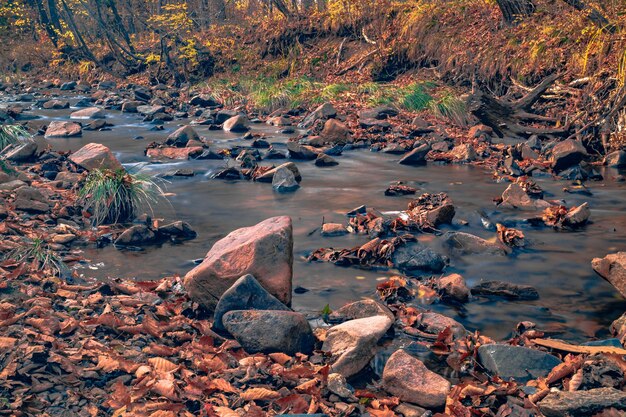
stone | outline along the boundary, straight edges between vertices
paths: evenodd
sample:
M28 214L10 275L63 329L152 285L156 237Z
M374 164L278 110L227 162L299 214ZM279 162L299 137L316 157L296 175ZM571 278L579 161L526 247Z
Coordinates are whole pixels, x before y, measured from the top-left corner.
M199 95L193 96L189 102L189 104L193 106L206 107L212 107L219 106L219 102L216 101L211 95L205 94L201 94Z
M215 119L215 123L218 124L222 124L231 118L237 116L238 113L234 111L228 110L221 110L216 114Z
M342 224L336 223L323 223L321 231L321 235L326 237L346 235L348 231Z
M369 362L376 352L376 347L378 342L386 333L394 322L387 317L381 315L347 321L331 328L326 334L326 338L322 346L322 350L331 354L331 371L342 375L347 378L351 377L361 371Z
M138 245L149 244L155 241L156 237L155 233L145 225L136 225L127 229L115 240L114 244L122 246L131 245Z
M296 142L287 142L287 150L288 148L290 158L296 159L307 160L312 160L317 158L318 153L312 147L308 146L302 145Z
M70 118L75 119L101 119L106 117L104 110L100 108L96 107L90 107L75 111L70 114Z
M161 113L165 111L165 107L164 106L156 105L140 105L135 109L141 114L145 116L153 116L157 114L157 113Z
M332 312L329 316L329 320L332 322L341 322L375 316L385 316L393 322L395 318L392 312L384 305L372 299L369 298L350 303L345 305L339 309Z
M470 162L476 160L476 153L474 149L471 144L465 143L467 144L461 144L454 147L450 152L454 159L458 161L465 162Z
M52 235L51 239L51 242L59 244L66 244L71 242L76 239L76 235L69 233L65 234L56 234Z
M589 218L591 213L587 201L579 206L571 209L564 218L563 225L573 227L578 227L583 225L587 222Z
M147 149L146 154L148 157L155 158L176 159L179 160L187 160L201 155L204 151L203 147L197 146L196 146L182 148L168 147L151 148Z
M438 280L438 286L439 290L443 293L443 296L454 300L460 302L465 302L469 299L470 291L463 277L459 274L454 273L443 277Z
M66 82L61 85L60 88L61 91L70 91L75 89L77 84L75 81L69 81L71 82Z
M524 300L535 300L539 298L539 295L537 291L534 287L526 285L515 284L507 282L491 280L482 282L476 285L471 290L472 295L494 296L498 296L511 299Z
M325 123L320 135L326 141L334 144L338 143L343 144L347 143L352 142L350 131L346 125L342 122L336 119L328 119Z
M337 112L331 103L324 103L317 108L311 113L305 117L305 118L299 125L299 127L304 128L308 128L312 126L317 120L324 120L336 116Z
M343 375L336 373L332 373L328 375L327 386L328 390L333 393L343 398L348 399L353 399L354 397L352 389L349 386L346 379Z
M409 152L402 156L398 163L404 165L422 165L426 163L426 157L431 148L429 144L423 143Z
M597 388L584 391L576 391L568 392L562 391L550 392L543 400L538 403L539 409L544 416L549 417L591 416L610 408L621 410L626 410L626 392L613 388Z
M444 378L428 369L423 362L407 353L403 350L396 350L388 360L383 371L382 384L383 388L388 392L401 400L429 408L440 408L444 406L452 385Z
M215 243L201 264L197 266L186 274L184 280L184 285L191 299L197 302L210 311L213 311L221 295L229 288L242 276L246 274L252 274L264 288L286 305L290 305L292 284L293 240L291 219L286 216L270 218L256 225L235 230L222 239Z
M338 165L338 163L335 159L330 156L323 153L319 153L315 161L315 165L319 167L327 167L334 166Z
M285 126L290 126L292 121L288 118L283 116L276 116L268 119L267 118L266 124L278 127Z
M66 109L70 107L70 105L68 101L60 100L53 99L45 102L42 107L45 109Z
M498 206L502 207L531 210L543 210L551 206L551 204L541 199L533 199L526 193L520 185L512 182L502 194L502 203Z
M199 136L194 129L190 126L183 126L178 129L170 134L166 139L165 144L169 146L183 147L187 146L189 141L198 141L200 140Z
M394 411L400 414L404 417L429 417L433 414L428 410L411 404L405 403L400 403L396 408L395 406Z
M618 150L611 153L607 155L604 159L604 165L615 168L624 167L626 166L626 151L622 150Z
M451 252L457 255L488 254L491 255L506 255L506 250L496 242L491 242L477 236L463 232L454 232L448 231L443 236L443 245Z
M249 130L248 125L248 120L245 116L237 115L230 118L223 123L223 128L225 131L236 132L245 132Z
M101 144L95 143L89 143L70 155L69 159L76 164L88 170L99 169L121 170L123 167L119 161L115 157L112 153L109 148Z
M453 338L462 338L467 335L467 331L463 325L452 318L431 311L427 311L420 314L419 316L417 325L427 333L437 335L449 327L452 331Z
M430 248L417 243L408 243L397 248L392 255L392 261L394 266L404 273L410 274L413 273L428 272L439 273L446 267L447 259Z
M532 379L536 379L542 377L546 377L552 369L562 363L557 357L541 351L524 347L498 344L487 344L479 347L478 352L478 358L482 366L489 372L506 380L514 379L520 383L525 383Z
M45 138L63 138L80 136L82 133L82 129L80 124L74 122L62 121L52 121L47 128L45 134Z
M15 148L7 151L5 156L7 160L18 162L26 161L32 158L36 154L38 147L37 143L32 140L27 140Z
M622 296L626 298L626 252L616 252L618 253L609 254L602 258L595 258L590 262L594 271L616 288Z
M224 314L223 323L228 332L238 341L247 353L267 353L280 352L292 355L299 353L310 354L314 348L315 339L310 326L306 318L303 314L290 311L274 310L233 310Z
M21 187L27 185L24 181L17 179L13 180L1 183L0 185L0 190L3 191L12 191Z
M44 213L48 212L50 208L48 204L48 197L43 194L39 189L28 186L22 186L16 190L15 207L18 210L34 213Z
M264 288L251 274L246 274L240 278L227 290L222 295L217 304L215 309L213 327L218 330L226 330L223 324L222 319L227 312L235 310L275 310L292 311Z
M286 168L292 171L296 180L296 181L300 182L302 179L301 175L298 169L296 164L292 162L288 162L266 172L254 180L261 182L272 182L274 175L278 169Z
M557 172L570 167L579 163L586 157L588 156L587 152L581 142L571 139L567 139L556 144L552 149L552 156L551 160L553 169Z
M158 234L179 239L190 239L195 238L197 234L191 227L188 222L181 221L178 221L157 227L157 231Z
M121 111L125 113L137 113L138 111L139 106L143 106L143 102L139 101L124 101L126 102L122 103Z
M294 173L290 169L285 167L282 167L275 170L272 181L272 186L275 191L282 193L294 192L300 187L295 177Z
M359 112L359 119L368 119L383 120L389 117L396 117L399 113L397 109L393 107L384 105L382 106L378 106L374 108L370 109L365 109Z

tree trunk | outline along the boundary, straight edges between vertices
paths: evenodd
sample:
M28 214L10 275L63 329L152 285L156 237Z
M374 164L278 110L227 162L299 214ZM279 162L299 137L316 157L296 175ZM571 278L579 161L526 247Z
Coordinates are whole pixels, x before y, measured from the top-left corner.
M536 7L532 0L496 0L497 3L502 13L504 19L507 24L514 24L525 17L529 16L535 11Z
M580 11L587 12L587 18L597 26L602 29L612 33L616 32L616 27L610 23L606 17L597 9L588 5L580 0L562 0L566 3L571 6Z

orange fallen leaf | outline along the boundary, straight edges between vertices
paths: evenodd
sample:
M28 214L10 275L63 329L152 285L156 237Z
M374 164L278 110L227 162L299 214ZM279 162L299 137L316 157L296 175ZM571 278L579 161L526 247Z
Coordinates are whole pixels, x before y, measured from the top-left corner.
M246 401L263 400L269 400L279 398L280 394L276 391L264 388L251 388L241 394L241 398Z

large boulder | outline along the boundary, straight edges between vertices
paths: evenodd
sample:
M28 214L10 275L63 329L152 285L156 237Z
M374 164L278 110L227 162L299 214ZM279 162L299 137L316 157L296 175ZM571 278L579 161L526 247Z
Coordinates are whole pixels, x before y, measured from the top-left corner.
M383 373L382 381L383 387L386 391L402 400L425 407L432 408L439 408L445 405L446 400L451 388L451 384L444 378L428 369L423 362L407 353L403 350L398 350L391 355L386 364Z
M614 388L596 388L588 390L580 390L568 392L564 391L560 391L550 392L543 400L538 403L539 409L544 416L549 417L593 416L607 409L626 410L626 393ZM624 415L618 411L613 414L607 411L607 415Z
M300 313L290 311L274 310L232 310L223 315L223 324L228 331L242 346L246 352L251 353L260 352L264 353L281 352L291 355L298 353L310 354L316 341L306 317Z
M285 167L282 167L277 169L273 176L272 185L273 189L278 192L283 193L294 192L299 188L299 184L295 177L294 173L290 169Z
M189 141L199 141L199 137L195 130L190 126L183 126L170 134L167 138L165 142L166 145L180 147L185 147Z
M88 170L99 169L99 168L103 169L118 170L123 169L121 163L117 160L108 147L97 143L88 143L69 157L70 160L80 166Z
M45 138L63 138L80 136L82 133L82 129L80 124L74 122L62 121L52 121L47 128L45 134Z
M577 164L583 160L588 154L581 142L571 139L567 139L556 144L552 149L552 163L553 169L557 172Z
M266 290L262 286L251 274L247 274L238 279L221 297L215 309L213 328L220 330L225 330L222 319L227 312L235 310L280 310L289 311L289 308L272 295Z
M618 253L609 254L602 258L594 258L591 263L594 270L597 273L603 278L613 285L620 293L624 297L626 297L626 252L616 252Z
M249 130L248 125L248 120L245 116L241 115L237 115L230 118L223 123L223 128L225 131L238 132L245 132Z
M263 287L285 304L289 305L291 300L292 278L293 246L292 226L290 217L284 216L270 218L256 225L235 230L214 244L202 263L187 273L184 279L184 284L191 299L213 312L220 297L229 288L244 274L253 274Z
M342 122L336 119L328 119L325 123L324 127L320 135L326 141L332 143L338 143L343 144L352 141L350 131L346 125Z
M524 347L498 344L487 344L479 347L478 352L478 358L482 366L488 371L506 380L514 379L520 383L525 383L529 380L547 376L553 368L562 363L561 360L554 356L541 351Z
M96 107L90 107L75 111L70 114L70 118L75 119L102 119L106 117L105 111L103 109Z
M325 340L322 347L322 350L331 354L331 370L342 375L347 378L356 374L364 368L375 354L378 341L384 336L393 323L389 317L382 315L381 315L347 321L332 328L327 332Z

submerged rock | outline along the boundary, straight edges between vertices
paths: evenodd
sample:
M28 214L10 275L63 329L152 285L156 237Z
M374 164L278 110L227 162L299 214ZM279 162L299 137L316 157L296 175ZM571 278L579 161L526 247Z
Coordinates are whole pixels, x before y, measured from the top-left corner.
M529 196L519 184L515 183L509 185L502 195L502 202L500 203L500 207L504 207L521 209L542 210L551 206L551 204L541 199L534 199Z
M115 241L115 245L125 246L130 245L137 245L150 244L154 242L156 238L155 233L149 228L145 225L135 225L124 231Z
M197 234L187 222L181 221L178 221L161 226L159 226L157 230L158 234L166 236L171 238L184 239L190 239L195 238Z
M392 322L387 316L375 316L347 321L331 328L326 334L326 338L322 346L322 350L331 354L331 370L348 378L360 372L369 362L374 355L378 341L383 337L392 324Z
M246 352L251 353L260 352L264 353L281 352L291 355L298 353L310 354L316 341L311 328L305 316L300 313L278 310L233 310L225 313L222 319L224 326L228 331L242 346Z
M109 148L101 144L95 143L89 143L70 156L69 159L76 164L88 170L99 169L121 170L123 168L121 164L112 153Z
M495 255L506 255L506 250L497 243L488 241L472 234L461 232L446 232L443 237L444 246L448 248L452 252L458 255L486 254Z
M292 278L293 246L292 226L290 217L284 216L270 218L256 225L235 230L222 239L215 243L201 264L190 271L185 275L184 284L191 299L197 302L209 310L213 311L220 297L229 288L242 276L246 274L252 274L263 287L288 306L291 300Z
M538 404L540 411L547 417L591 416L611 408L619 410L626 410L626 393L614 388L597 388L592 390L567 392L559 391L550 393L541 401Z
M443 296L454 300L460 302L465 302L469 299L470 291L466 284L465 279L459 274L455 274L457 273L440 278L437 283L439 289Z
M226 290L219 300L215 309L213 327L219 330L225 330L222 320L223 316L228 312L234 310L275 310L292 311L266 290L262 286L251 274L247 274L238 279L228 290Z
M402 400L425 407L432 408L439 408L445 405L446 400L451 388L451 384L444 378L428 369L423 362L407 353L403 350L398 350L391 355L384 368L382 380L383 387L386 391Z
M478 284L471 289L471 293L474 295L493 296L498 296L512 299L525 300L535 300L539 298L539 294L535 288L531 286L515 284L502 281L485 281Z
M561 360L554 356L538 350L517 346L495 344L481 345L478 350L478 358L483 367L488 371L506 380L514 379L518 382L523 383L541 377L546 377L553 368L561 363Z
M384 305L372 299L368 298L347 304L339 309L332 312L329 316L329 320L332 322L341 322L375 316L387 316L391 321L395 321L395 318L392 312Z
M432 272L439 273L446 267L447 259L430 248L417 243L409 243L397 248L394 252L392 258L393 265L401 271L405 273Z
M609 254L602 258L595 258L590 262L594 271L616 288L622 296L626 298L626 252L616 252L618 253Z

